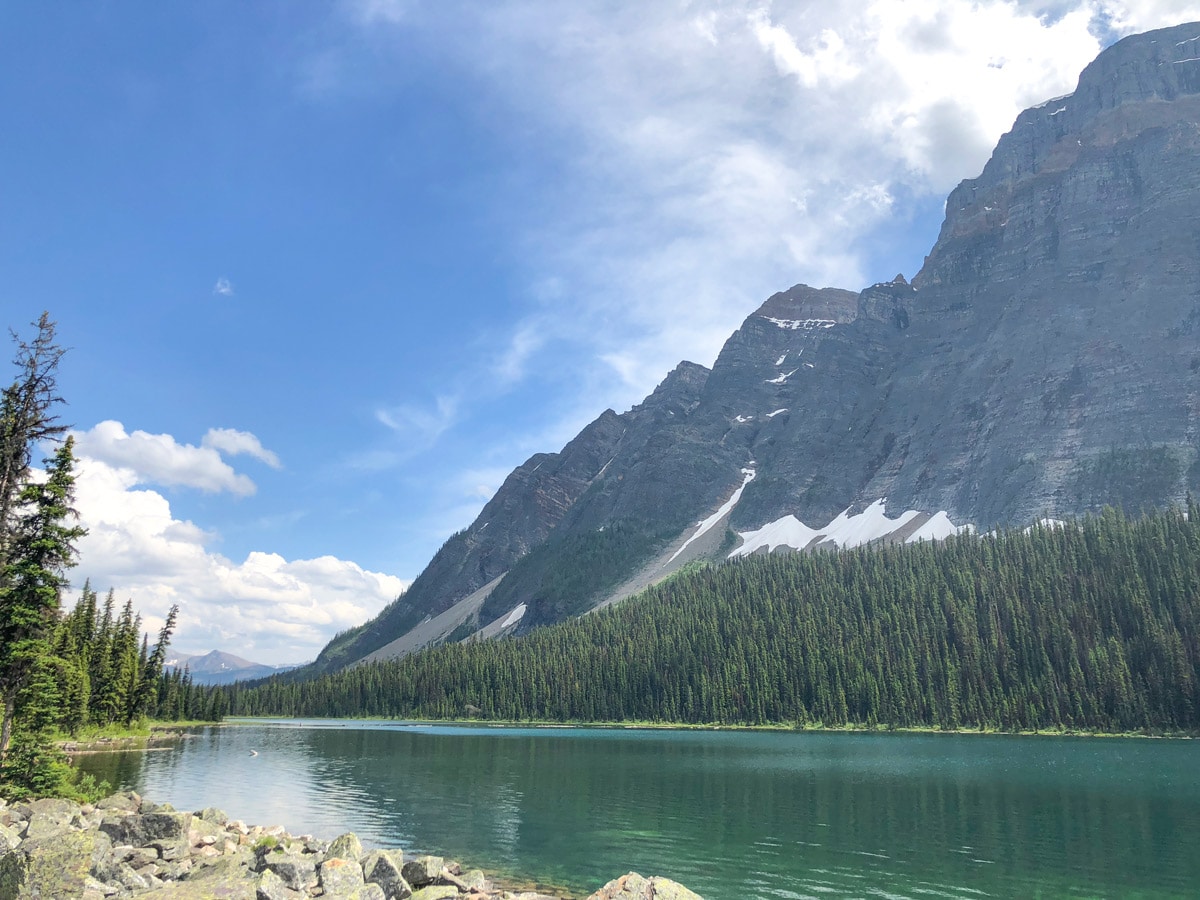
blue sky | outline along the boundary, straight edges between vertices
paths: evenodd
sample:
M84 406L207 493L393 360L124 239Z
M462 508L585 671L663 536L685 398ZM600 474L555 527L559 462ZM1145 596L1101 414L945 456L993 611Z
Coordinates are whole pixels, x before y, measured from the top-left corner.
M183 606L175 647L190 653L219 647L266 663L308 660L334 632L363 621L396 595L452 532L467 525L510 470L534 452L555 450L605 408L628 409L683 358L710 365L724 338L768 295L798 282L853 288L915 271L936 236L946 191L979 169L1020 108L1072 90L1080 68L1116 35L1200 17L1197 4L937 2L615 2L213 2L5 5L0 18L0 310L17 331L49 309L70 349L59 380L82 455L78 506L88 528L76 577L135 600L152 627L173 601Z

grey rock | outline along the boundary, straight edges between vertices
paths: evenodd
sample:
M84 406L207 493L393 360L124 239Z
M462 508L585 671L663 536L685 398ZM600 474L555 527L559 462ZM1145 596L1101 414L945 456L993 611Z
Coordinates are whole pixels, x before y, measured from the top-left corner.
M361 863L365 881L379 886L388 900L405 900L412 895L412 888L403 876L403 853L398 850L373 850L364 855Z
M146 890L150 886L146 879L132 868L128 863L121 863L117 865L114 873L115 877L114 880L125 888L132 890Z
M268 870L260 874L256 887L256 900L292 900L307 896L302 892L291 889L275 872Z
M293 890L305 890L317 884L316 861L312 855L302 855L297 853L273 852L262 858L262 869L274 872Z
M491 882L481 870L475 869L467 871L460 876L460 881L467 886L468 889L484 892L490 890Z
M447 898L456 898L459 894L458 889L452 885L430 885L415 890L412 895L412 900L447 900Z
M0 900L13 900L26 897L64 898L81 895L89 882L92 867L103 859L112 846L106 837L96 832L78 832L67 831L51 836L23 841L20 847L0 856Z
M21 835L14 826L0 825L0 854L8 851L18 846L21 840Z
M588 900L704 900L700 896L675 882L660 877L644 878L638 874L632 872L610 882L598 891L589 896Z
M118 810L130 812L139 812L142 804L142 798L135 792L120 792L103 799L96 804L96 808L102 810Z
M362 869L356 860L352 860L335 857L329 857L318 867L318 877L322 890L327 894L338 896L355 892L365 884Z
M407 882L415 888L430 884L438 879L444 864L444 858L436 856L426 855L415 858L402 866L402 875Z
M360 860L363 854L363 849L360 840L352 833L346 833L332 841L325 853L326 858L337 858L356 861Z
M228 817L225 812L217 808L212 807L207 807L195 815L201 820L213 824L224 827L229 821Z

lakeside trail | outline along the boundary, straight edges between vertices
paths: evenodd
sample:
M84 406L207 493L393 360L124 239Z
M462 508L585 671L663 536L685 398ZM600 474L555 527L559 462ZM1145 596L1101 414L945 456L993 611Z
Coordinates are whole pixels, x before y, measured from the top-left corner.
M574 894L497 883L479 870L464 870L459 863L428 854L406 859L402 850L364 849L356 836L348 832L332 841L288 834L282 826L249 826L213 808L181 813L169 805L146 802L135 792L121 792L92 805L57 799L10 804L0 799L0 900L47 898L178 900L300 900L311 898L345 900L577 900ZM699 895L667 879L627 873L589 896L586 900L702 900Z

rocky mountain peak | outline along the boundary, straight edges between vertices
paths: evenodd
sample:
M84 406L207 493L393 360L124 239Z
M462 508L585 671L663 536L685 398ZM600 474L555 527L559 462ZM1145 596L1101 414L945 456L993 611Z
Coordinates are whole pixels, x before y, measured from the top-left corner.
M971 524L982 531L1120 506L1130 511L1179 501L1200 483L1200 25L1186 25L1121 40L1084 71L1074 94L1022 112L980 175L952 191L939 239L910 285L901 275L858 292L798 285L768 298L726 342L711 370L685 361L675 368L644 402L623 414L606 411L559 453L539 454L517 469L469 528L451 539L403 598L329 653L327 664L356 659L453 606L458 627L530 628L626 596L696 559L722 560L732 553L944 537ZM422 632L411 647L442 638Z

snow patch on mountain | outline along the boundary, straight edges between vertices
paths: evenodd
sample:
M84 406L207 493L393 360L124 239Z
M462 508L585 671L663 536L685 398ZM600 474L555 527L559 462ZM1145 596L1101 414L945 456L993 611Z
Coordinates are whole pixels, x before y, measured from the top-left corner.
M697 529L675 552L668 561L668 564L673 561L690 545L706 533L734 508L740 500L745 488L755 477L755 470L751 468L743 468L744 481L733 493L729 499L713 514L698 524Z
M788 547L799 550L818 544L830 542L844 549L859 546L895 533L921 515L917 510L907 510L894 519L885 514L885 499L878 499L859 514L851 515L849 507L822 528L814 529L806 525L792 514L769 523L758 529L738 534L744 542L729 554L729 558L747 556L762 548L770 552L779 547ZM955 526L944 511L933 516L909 536L908 542L921 539L938 540L965 530L973 530L971 525Z
M765 320L784 330L811 330L819 328L824 329L831 328L837 324L836 320L822 319L789 320L763 316Z
M923 540L942 540L954 534L961 533L969 533L975 529L969 524L958 526L954 525L945 511L939 511L915 531L906 539L906 543L913 543Z

